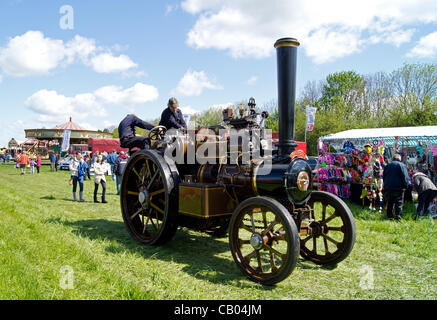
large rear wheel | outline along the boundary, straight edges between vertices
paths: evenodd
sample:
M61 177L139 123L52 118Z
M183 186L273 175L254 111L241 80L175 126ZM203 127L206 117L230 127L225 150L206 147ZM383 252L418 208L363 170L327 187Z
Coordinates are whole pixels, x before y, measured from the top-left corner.
M124 171L121 186L121 193L120 197L122 214L127 230L134 239L142 243L150 245L156 245L161 244L171 239L177 228L177 184L167 164L162 157L155 150L142 150L135 153L129 161Z

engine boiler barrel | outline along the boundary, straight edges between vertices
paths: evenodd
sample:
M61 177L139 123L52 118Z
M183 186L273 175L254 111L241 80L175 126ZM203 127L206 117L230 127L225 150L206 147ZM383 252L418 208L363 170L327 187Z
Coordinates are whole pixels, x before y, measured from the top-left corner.
M255 168L253 177L256 188L256 193L261 196L267 196L278 199L288 199L292 202L298 204L305 202L311 192L312 176L311 168L305 160L298 158L286 164L273 164L270 174L266 175L257 174L257 170Z
M284 186L284 177L287 171L289 164L276 164L272 166L272 171L267 175L258 175L256 170L254 173L254 182L257 194L264 196L268 196L276 198L287 198L286 190Z
M275 46L277 53L277 68L278 90L278 102L279 124L279 128L278 155L283 156L287 156L295 150L296 144L294 143L295 105L296 79L297 49L300 44L295 38L282 38L276 41Z

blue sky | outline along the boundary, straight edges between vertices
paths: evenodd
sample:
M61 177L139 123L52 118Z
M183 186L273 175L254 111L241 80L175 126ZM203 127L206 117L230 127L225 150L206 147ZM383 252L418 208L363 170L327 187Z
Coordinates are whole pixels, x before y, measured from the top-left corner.
M381 71L391 72L406 63L427 62L435 63L437 56L437 1L378 0L356 1L335 0L331 1L194 0L174 1L131 0L125 1L105 0L85 1L1 0L0 8L0 146L5 146L12 137L24 141L24 129L54 126L67 121L72 115L73 121L91 129L102 129L110 125L117 125L126 114L133 111L144 120L158 118L170 96L176 96L185 112L201 111L211 106L238 102L253 96L261 106L277 97L276 74L276 62L273 45L278 38L287 36L296 37L301 43L298 53L297 85L298 95L308 81L324 79L329 73L350 70L365 74ZM59 11L65 5L74 11ZM65 29L69 22L72 29Z

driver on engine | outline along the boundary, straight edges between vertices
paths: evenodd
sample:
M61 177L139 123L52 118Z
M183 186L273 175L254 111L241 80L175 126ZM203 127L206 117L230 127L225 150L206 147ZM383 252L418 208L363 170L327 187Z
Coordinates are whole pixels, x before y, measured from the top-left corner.
M124 148L133 149L131 148L150 149L150 139L145 137L136 135L136 127L145 129L150 130L156 126L140 119L134 114L129 114L121 121L118 128L120 140L120 147Z
M165 126L168 130L173 128L174 129L186 129L187 127L182 113L180 109L178 108L179 106L178 102L176 98L170 98L168 102L168 108L167 108L162 112L161 119L159 125Z

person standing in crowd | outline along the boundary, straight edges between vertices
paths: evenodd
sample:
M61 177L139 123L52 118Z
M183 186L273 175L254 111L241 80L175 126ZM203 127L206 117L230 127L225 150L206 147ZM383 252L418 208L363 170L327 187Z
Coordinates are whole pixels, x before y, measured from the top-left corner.
M108 170L108 164L103 161L103 156L99 155L95 164L94 163L94 168L95 172L94 179L95 186L94 191L94 201L95 203L99 203L98 199L97 201L97 196L99 185L100 183L102 186L102 203L107 203L106 198L105 200L106 188L106 182L105 175Z
M92 158L91 163L93 164L97 161L98 155L101 153L97 151L97 152L94 153Z
M123 172L128 160L128 156L122 151L121 150L120 155L115 161L114 168L114 173L116 177L117 193L117 195L120 195L120 188Z
M21 171L21 175L25 175L26 171L26 166L30 164L29 158L26 153L27 152L23 152L19 157L17 160L17 162L19 165Z
M83 159L81 154L77 153L75 158L71 161L69 167L72 179L74 180L72 181L73 187L73 201L77 201L76 193L77 189L77 185L79 182L80 192L79 191L80 198L80 202L84 202L83 196L84 186L84 178L86 173L87 167L88 167L86 163Z
M56 172L58 171L58 167L60 158L60 154L58 153L56 153L56 157L55 166Z
M416 211L415 220L419 217L427 215L430 204L437 195L437 188L428 176L423 172L418 172L413 175L413 184L414 188L418 194L418 205Z
M405 165L401 161L401 155L395 154L393 157L392 162L385 167L383 175L383 178L385 197L387 200L387 216L390 220L394 219L398 220L402 217L402 213L404 200L404 193L411 185L409 178L407 169ZM393 208L395 212L395 216L393 218Z
M120 140L120 147L125 148L132 149L130 148L150 149L150 139L145 137L139 136L136 135L136 127L145 129L150 130L154 128L154 125L140 119L134 114L129 114L121 121L118 128Z
M109 154L106 160L108 164L109 164L111 168L112 180L115 181L116 181L116 176L114 172L114 167L115 161L118 157L118 154L117 154L115 149L114 149L111 154Z
M90 175L91 161L90 157L87 153L84 157L84 161L87 163L87 167L85 181L86 179L87 176L90 181L91 179Z
M36 164L37 174L41 173L40 172L41 162L41 158L39 154L38 153L36 160Z
M29 173L33 175L35 171L36 161L35 163L34 159L31 159L30 162L30 166Z
M51 172L54 172L55 170L56 160L56 156L54 152L51 152L49 156L51 169Z

